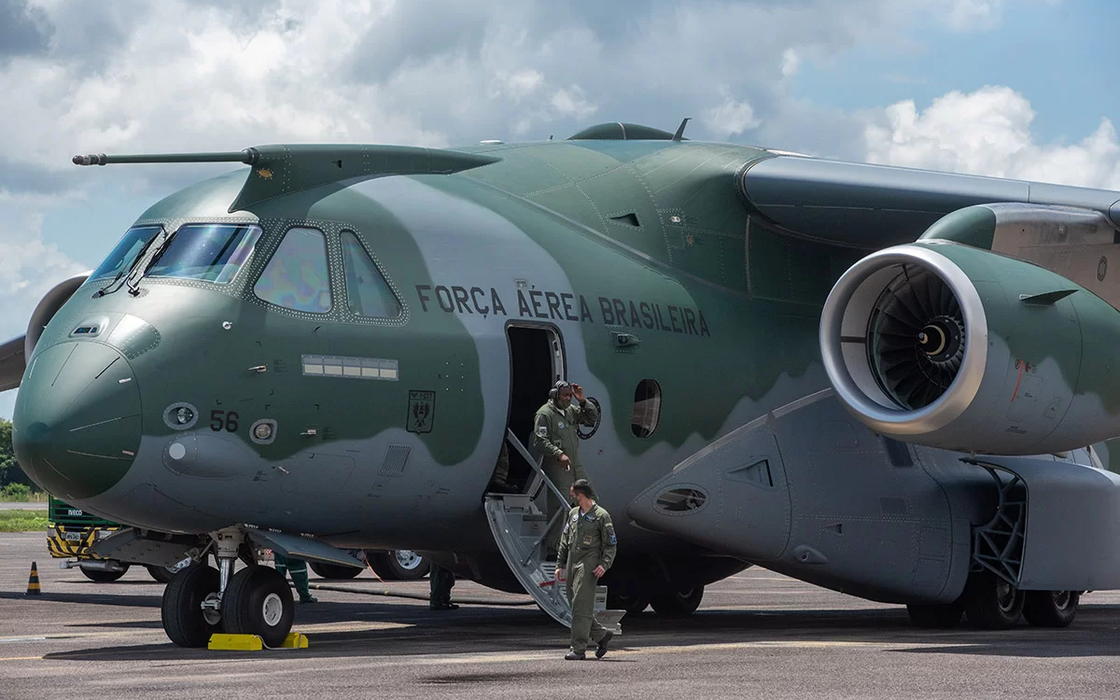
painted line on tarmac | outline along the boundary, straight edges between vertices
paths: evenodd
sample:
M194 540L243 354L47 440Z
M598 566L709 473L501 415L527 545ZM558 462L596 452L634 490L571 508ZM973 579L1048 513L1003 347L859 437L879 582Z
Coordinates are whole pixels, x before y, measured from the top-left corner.
M0 657L0 662L12 661L33 660L41 660L44 658L41 656L27 656L23 657Z

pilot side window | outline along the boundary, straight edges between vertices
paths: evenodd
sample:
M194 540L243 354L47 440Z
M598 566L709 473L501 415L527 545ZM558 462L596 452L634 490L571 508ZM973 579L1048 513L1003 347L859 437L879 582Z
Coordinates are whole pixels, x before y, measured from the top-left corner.
M632 412L631 423L632 433L638 438L646 438L652 435L659 423L661 403L661 389L659 384L651 379L642 379L636 387Z
M254 292L260 299L278 306L309 313L328 313L332 305L327 258L326 240L323 233L315 229L297 227L288 230L254 287Z
M345 230L341 236L343 262L349 307L356 315L378 318L398 318L402 311L401 306L388 284L354 233Z

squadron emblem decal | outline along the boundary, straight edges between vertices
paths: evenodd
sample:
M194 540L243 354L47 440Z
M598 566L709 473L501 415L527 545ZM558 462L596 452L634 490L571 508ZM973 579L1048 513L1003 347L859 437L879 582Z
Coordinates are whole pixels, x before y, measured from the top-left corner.
M427 433L432 431L434 420L434 413L435 391L428 391L409 390L408 414L406 426L407 432L420 433Z

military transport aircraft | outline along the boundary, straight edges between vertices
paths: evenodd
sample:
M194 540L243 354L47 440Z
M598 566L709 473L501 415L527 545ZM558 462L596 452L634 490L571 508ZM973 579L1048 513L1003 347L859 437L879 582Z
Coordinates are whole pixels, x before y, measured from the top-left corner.
M26 336L3 345L2 388L21 386L14 413L14 446L21 464L38 484L79 507L134 527L98 545L107 557L165 566L192 558L165 589L161 619L177 645L204 645L212 631L256 633L273 645L290 630L294 614L290 590L272 568L233 566L255 544L324 564L357 565L344 548L424 549L483 585L528 592L559 621L571 614L550 580L545 534L561 520L546 504L554 489L525 447L534 413L558 378L578 381L601 410L601 423L583 428L581 454L602 503L614 514L621 553L606 578L612 607L680 615L696 609L705 586L753 564L865 599L905 604L918 625L995 627L1069 624L1082 591L1120 586L1120 483L1093 445L1120 433L1120 272L1120 193L826 160L748 146L697 142L655 128L608 122L561 141L480 145L453 150L367 145L271 145L227 153L75 157L76 164L228 162L249 166L186 188L145 210L96 271L60 282L34 310ZM521 490L507 494L486 493L503 441L508 441Z

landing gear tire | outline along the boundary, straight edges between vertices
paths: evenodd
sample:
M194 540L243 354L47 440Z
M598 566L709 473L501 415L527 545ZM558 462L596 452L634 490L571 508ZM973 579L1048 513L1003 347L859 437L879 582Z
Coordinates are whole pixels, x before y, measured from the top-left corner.
M204 611L201 607L203 600L219 591L220 583L218 571L208 566L195 565L187 568L177 573L164 589L161 606L161 615L164 631L172 642L181 647L195 648L206 646L212 634L222 631L215 611Z
M146 568L150 576L157 582L165 584L169 583L175 575L176 572L172 571L166 567L154 565L146 565Z
M418 554L410 550L392 550L387 552L367 553L367 559L378 576L384 580L398 580L409 581L421 579L429 573L430 563Z
M608 591L608 598L607 605L608 609L620 609L624 610L631 615L636 615L645 611L648 607L650 603L650 596L644 593L630 594L616 594Z
M271 567L253 566L241 570L232 577L223 596L221 608L221 622L224 632L231 634L250 634L260 636L265 645L276 648L284 641L291 629L294 618L294 603L291 591L284 577Z
M644 612L650 603L650 597L646 594L642 593L634 594L617 594L612 592L608 589L607 609L624 610L630 615L636 615Z
M997 630L1011 628L1017 624L1023 612L1025 594L993 574L986 571L970 575L963 597L965 613L971 625L980 629Z
M1072 623L1076 615L1081 593L1077 591L1028 591L1025 595L1023 615L1027 622L1033 626L1057 628L1067 627Z
M964 606L958 602L949 604L913 604L907 605L907 610L913 624L919 627L933 629L952 629L959 626L964 610Z
M364 569L347 566L318 563L310 563L311 570L320 577L326 579L352 579L358 576Z
M125 563L121 563L121 570L117 571L109 571L90 569L80 566L82 574L92 581L100 583L105 583L117 581L125 575L131 565Z
M697 586L692 588L666 593L652 598L651 603L652 607L659 615L671 617L678 617L690 615L696 611L702 600L704 592L704 586Z

